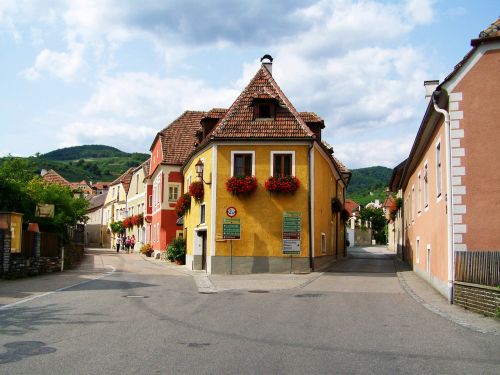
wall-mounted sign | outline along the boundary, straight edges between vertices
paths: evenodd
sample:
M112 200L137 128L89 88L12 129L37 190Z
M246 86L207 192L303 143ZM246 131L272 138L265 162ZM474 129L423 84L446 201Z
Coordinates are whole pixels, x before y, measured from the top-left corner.
M35 216L40 217L42 217L53 218L55 209L53 204L46 204L39 203L36 207Z
M235 217L237 213L237 209L234 207L228 207L226 210L226 212L227 216L231 218Z
M223 239L238 240L242 239L241 238L241 230L240 219L230 218L232 219L223 219Z
M282 251L283 255L300 255L301 239L301 212L283 212L282 237Z

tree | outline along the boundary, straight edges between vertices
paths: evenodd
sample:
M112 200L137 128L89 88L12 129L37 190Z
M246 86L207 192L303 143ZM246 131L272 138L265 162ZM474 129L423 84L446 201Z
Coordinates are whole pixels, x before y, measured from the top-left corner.
M50 184L35 174L33 166L28 160L16 158L8 157L0 164L0 210L11 211L22 213L24 222L38 222L42 230L46 230L60 233L66 235L68 227L76 225L77 223L86 221L86 210L89 204L82 196L74 197L73 193L70 188L56 184ZM37 203L55 204L55 213L54 218L45 218L35 217L35 211Z
M382 208L367 207L369 208L362 208L360 211L360 218L364 221L371 221L372 225L372 229L375 239L378 244L387 244L385 231L386 221L385 216Z

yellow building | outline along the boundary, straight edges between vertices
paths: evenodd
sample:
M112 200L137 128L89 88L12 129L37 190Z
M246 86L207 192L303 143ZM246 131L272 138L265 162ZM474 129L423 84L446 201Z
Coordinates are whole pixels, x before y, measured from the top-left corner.
M350 171L333 157L331 147L320 139L324 121L312 112L297 112L272 77L272 58L266 55L262 65L248 85L228 110L214 108L201 121L197 146L183 166L184 191L194 193L202 180L203 195L198 194L198 200L191 199L191 207L184 215L184 227L187 244L186 262L194 269L204 269L213 273L294 272L306 272L326 265L345 253L345 226L339 209L345 201L345 191L350 178ZM238 236L238 220L241 239L228 239Z

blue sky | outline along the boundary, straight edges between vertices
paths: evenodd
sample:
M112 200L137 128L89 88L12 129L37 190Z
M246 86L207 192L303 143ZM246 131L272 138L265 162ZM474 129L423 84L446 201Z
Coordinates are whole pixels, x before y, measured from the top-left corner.
M47 152L62 147L85 144L107 144L129 152L147 152L156 133L187 109L208 110L214 107L229 107L259 67L259 58L268 52L274 57L273 76L298 111L315 111L325 119L324 139L334 147L336 156L351 168L379 165L393 167L407 156L425 109L423 80L444 78L470 49L470 40L500 16L499 0L394 0L390 1L310 0L297 1L241 0L128 1L114 0L83 1L79 0L30 1L0 0L0 156L9 154L24 156Z

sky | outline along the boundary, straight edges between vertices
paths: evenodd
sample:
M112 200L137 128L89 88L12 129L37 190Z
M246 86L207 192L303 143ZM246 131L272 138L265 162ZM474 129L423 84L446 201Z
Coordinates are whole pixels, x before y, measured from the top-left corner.
M273 77L298 111L314 111L325 120L324 139L333 146L336 157L351 169L379 165L392 168L407 157L425 111L423 81L444 78L470 49L470 41L500 16L500 1L496 0L220 0L84 0L0 0L0 155L28 156L70 146L89 144L105 144L130 152L148 152L155 134L186 110L209 110L214 107L229 107L256 72L265 53L273 56Z

